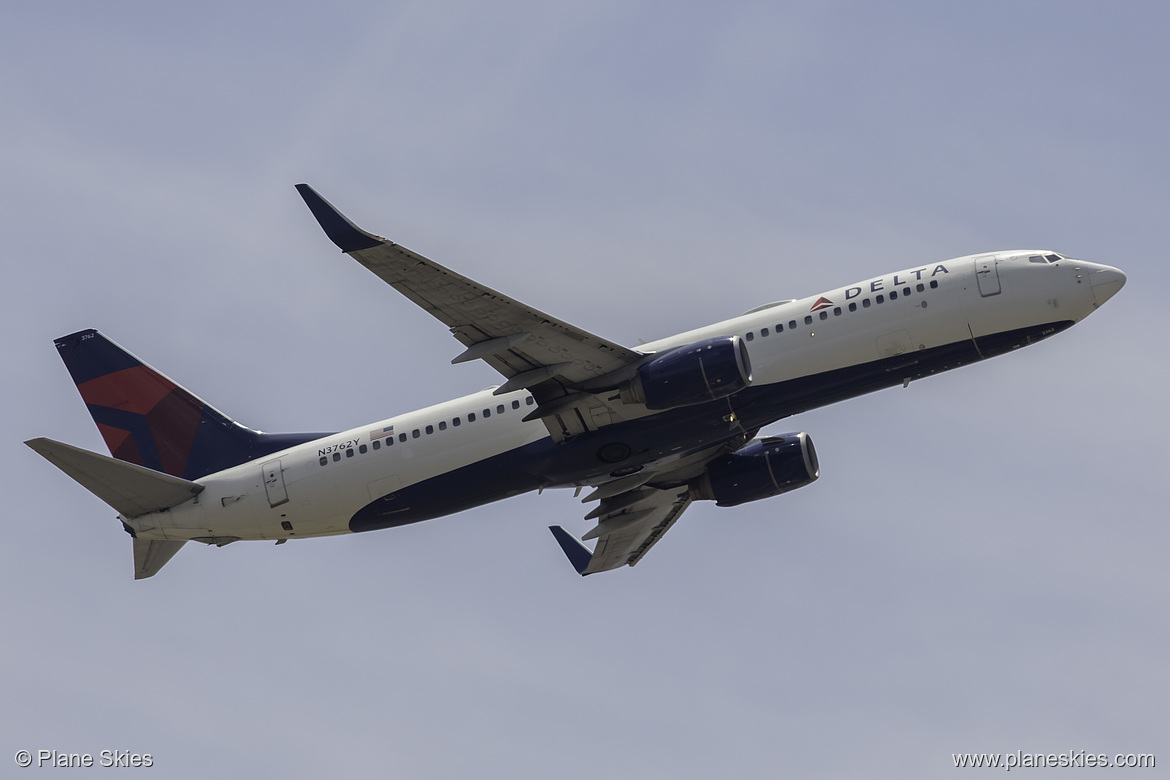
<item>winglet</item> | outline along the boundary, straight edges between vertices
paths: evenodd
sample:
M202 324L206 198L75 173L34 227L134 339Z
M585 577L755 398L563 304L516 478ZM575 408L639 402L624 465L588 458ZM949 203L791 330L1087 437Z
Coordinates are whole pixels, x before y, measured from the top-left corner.
M577 572L583 576L586 576L585 570L594 554L582 543L559 526L549 526L550 530L558 543Z
M381 239L360 229L306 183L294 185L330 240L346 253L375 247L384 243Z

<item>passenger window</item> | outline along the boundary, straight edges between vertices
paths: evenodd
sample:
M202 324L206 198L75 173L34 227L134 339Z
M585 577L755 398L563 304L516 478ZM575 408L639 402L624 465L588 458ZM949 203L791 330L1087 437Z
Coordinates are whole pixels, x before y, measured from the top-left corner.
M796 329L797 325L797 321L795 320L791 320L788 325L789 329Z
M880 294L876 296L875 301L878 304L883 304L885 299L883 295Z
M761 337L767 337L769 334L769 329L765 327L761 331Z
M360 446L359 444L359 453L362 454L366 454L368 450L367 446L365 444L361 444Z
M916 286L916 291L920 293L924 291L925 287L922 283L918 283Z
M842 313L842 309L839 307L835 307L833 311L834 316L840 316Z
M458 428L461 424L461 418L459 417L455 417L452 421L452 425Z
M531 396L529 396L525 398L525 404L528 405L533 405L534 403L534 398Z
M813 321L813 319L811 315L807 316L805 316L804 321L806 325L811 325Z
M902 290L902 294L905 298L905 296L909 296L911 294L911 290L908 286Z
M339 452L334 452L332 456L333 461L336 462L340 461L341 457Z
M348 448L345 450L345 454L347 458L351 458L354 456L354 452L353 448Z
M376 450L380 449L381 444L381 440L376 440L372 442L372 447L375 451Z
M407 434L402 432L399 436L399 441L402 442L406 442L407 440Z
M938 285L938 281L936 280L931 280L930 283L930 288L933 289L937 289Z
M872 305L870 299L867 298L862 300L862 307L864 308L868 308Z
M850 312L856 312L857 310L857 306L856 302L851 302L848 308Z
M819 318L822 320L827 320L828 316L828 312L823 310L819 312Z
M325 456L321 456L319 460L320 465L323 466L327 465L328 460Z
M511 405L513 410L516 410L520 408L520 401L518 400L512 400Z
M469 423L475 421L476 419L476 415L473 411L468 414L468 419Z
M497 406L496 410L497 414L501 414L505 413L505 405L501 404Z
M420 438L421 433L419 429L413 429L411 433L412 438L416 438L414 439Z
M439 430L442 431L447 429L447 425L446 421L439 421L438 426Z
M750 342L754 340L754 333L750 331L745 334L745 339Z
M491 415L491 410L487 408L486 408L482 410L482 417L486 419L487 417L488 419Z
M434 432L434 426L432 425L429 425L425 426L425 431L427 435L432 435Z
M890 300L896 300L898 297L898 293L896 290L892 290L891 292L890 290L889 296Z

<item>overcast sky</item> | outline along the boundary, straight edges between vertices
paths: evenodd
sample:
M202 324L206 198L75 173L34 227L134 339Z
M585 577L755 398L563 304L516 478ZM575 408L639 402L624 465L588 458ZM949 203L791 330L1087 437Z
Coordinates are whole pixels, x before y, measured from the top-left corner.
M7 504L0 558L0 767L19 749L152 753L157 776L494 778L939 777L953 771L952 752L1153 753L1170 766L1166 477L1170 166L1164 2L651 3L570 3L7 3L0 31L0 224L5 257L0 306L8 356L0 453ZM488 366L448 364L461 348L439 323L335 250L292 188L306 180L362 226L580 327L629 345L724 319L770 300L804 296L898 269L997 248L1045 248L1123 268L1130 282L1113 301L1072 330L1017 354L782 421L767 431L807 430L818 444L823 478L803 491L729 510L697 504L637 568L579 579L545 527L585 531L584 509L564 490L523 497L401 529L287 544L188 545L155 579L133 582L129 540L109 509L20 443L43 435L102 452L105 448L51 343L56 336L95 326L237 420L266 431L343 430L499 383Z

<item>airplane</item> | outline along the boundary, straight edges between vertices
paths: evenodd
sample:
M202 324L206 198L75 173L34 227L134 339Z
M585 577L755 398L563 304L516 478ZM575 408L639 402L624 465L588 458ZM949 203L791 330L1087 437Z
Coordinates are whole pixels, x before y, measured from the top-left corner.
M596 524L579 539L557 524L549 529L580 576L637 564L696 499L729 508L795 490L818 480L820 468L812 438L804 431L757 437L762 428L795 414L1002 355L1051 336L1079 322L1115 295L1127 281L1121 270L1043 250L994 251L916 266L810 296L770 303L728 319L630 349L571 325L359 228L305 183L296 188L328 238L340 249L444 324L464 348L451 363L483 360L504 377L494 388L335 433L271 434L250 429L225 415L93 329L58 338L55 344L113 457L41 437L25 443L114 509L132 541L135 579L151 578L189 541L219 546L242 540L298 539L383 529L433 519L534 490L588 487L586 519Z

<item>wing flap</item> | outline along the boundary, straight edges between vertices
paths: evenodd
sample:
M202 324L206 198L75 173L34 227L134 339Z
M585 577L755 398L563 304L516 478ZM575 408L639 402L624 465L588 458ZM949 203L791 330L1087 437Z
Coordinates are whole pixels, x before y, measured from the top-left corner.
M622 514L642 513L641 517L617 527L614 531L601 535L585 574L618 568L624 565L635 566L673 525L692 501L688 486L667 490L655 490L647 497L636 503L622 509L618 514L603 516L599 526L620 519Z

